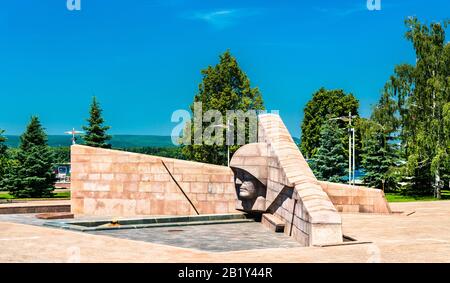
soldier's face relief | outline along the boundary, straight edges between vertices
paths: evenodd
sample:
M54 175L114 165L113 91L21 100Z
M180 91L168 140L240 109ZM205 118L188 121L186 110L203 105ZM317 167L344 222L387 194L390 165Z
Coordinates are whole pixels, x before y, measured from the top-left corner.
M244 172L243 172L236 177L236 185L239 191L239 197L243 199L256 199L257 197L257 186L255 178L249 174Z

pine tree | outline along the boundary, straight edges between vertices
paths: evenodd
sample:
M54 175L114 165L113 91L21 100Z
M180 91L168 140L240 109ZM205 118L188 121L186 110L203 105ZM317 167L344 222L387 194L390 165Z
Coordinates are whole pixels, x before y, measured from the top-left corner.
M343 129L339 128L339 124L335 121L326 121L322 127L320 134L320 146L314 156L313 155L312 169L314 173L319 180L334 182L341 182L346 173L347 167L345 151L343 144L344 133Z
M3 135L3 134L5 131L1 129L0 130L0 192L3 188L3 179L6 174L7 174L8 170L8 160L6 156L7 146L5 145L6 139Z
M104 148L111 148L111 146L108 142L111 138L111 136L107 135L106 131L110 129L110 126L103 126L104 120L102 117L102 110L97 100L94 96L92 102L90 109L90 116L87 120L89 126L82 126L86 133L83 137L86 145L88 146Z
M20 138L21 142L17 154L17 159L18 163L8 173L4 183L7 190L15 197L51 197L54 189L55 176L53 171L52 154L50 149L47 144L47 137L38 118L34 115L27 127L26 131Z
M6 138L3 135L5 131L1 129L0 130L0 158L4 156L6 153L7 147L5 143L6 142Z
M228 122L225 119L227 110L241 110L245 112L249 110L264 110L264 105L260 91L257 87L252 88L250 84L250 80L240 67L235 57L231 55L230 51L227 51L220 56L220 61L217 65L209 67L201 71L203 76L203 80L199 87L199 91L195 96L191 109L194 113L194 103L198 102L202 102L202 112L204 113L209 110L218 110L222 116L223 120L218 123L224 125ZM204 142L201 144L184 145L182 151L186 159L222 165L227 165L227 145L209 145ZM190 131L194 133L194 119L187 126L186 130ZM231 155L239 148L239 145L230 146ZM197 129L197 131L201 130L200 136L204 131L206 127L204 124L201 129ZM248 127L246 127L246 139L248 136ZM193 141L194 134L191 135Z
M17 160L9 157L10 156L2 156L4 157L0 157L0 191L7 191L10 186L9 187L10 182L10 178L15 176L12 173L17 171L19 167L18 168L19 164Z
M371 136L365 141L362 157L362 165L366 173L363 177L363 182L371 187L382 189L387 191L394 190L397 186L395 175L395 168L397 159L395 149L393 145L389 143L383 131L376 126L373 127Z

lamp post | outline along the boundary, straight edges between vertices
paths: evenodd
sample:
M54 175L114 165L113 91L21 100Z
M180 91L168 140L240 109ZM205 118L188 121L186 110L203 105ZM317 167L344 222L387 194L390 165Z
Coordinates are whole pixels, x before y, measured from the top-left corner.
M352 115L350 111L348 115L349 116L344 116L328 119L331 120L341 120L347 122L348 120L349 124L349 130L348 128L349 139L349 179L348 181L350 185L355 185L355 134L355 130L352 126L352 119L356 118L358 116L356 115Z
M356 173L355 166L355 155L356 157L355 150L355 128L351 128L352 130L352 137L353 141L352 145L353 149L352 155L353 161L353 169L352 167L353 171L352 170L353 177L353 187L355 184L355 171Z
M72 144L75 145L76 143L76 135L85 133L81 131L76 131L74 127L71 131L68 131L64 133L67 134L72 135Z

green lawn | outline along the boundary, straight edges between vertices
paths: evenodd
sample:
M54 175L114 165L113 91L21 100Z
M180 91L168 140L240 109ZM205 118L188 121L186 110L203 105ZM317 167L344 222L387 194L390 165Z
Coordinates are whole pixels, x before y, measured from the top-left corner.
M404 196L400 194L396 193L385 193L386 198L388 202L404 202L425 201L440 201L432 196L416 196L418 197L410 196ZM450 191L442 191L441 193L442 197L441 201L442 200L450 199Z
M6 199L13 200L11 199L18 200L44 200L63 199L70 199L70 192L59 192L55 193L53 197L49 198L25 198L17 199L15 198L7 192L1 191L0 192L0 199Z

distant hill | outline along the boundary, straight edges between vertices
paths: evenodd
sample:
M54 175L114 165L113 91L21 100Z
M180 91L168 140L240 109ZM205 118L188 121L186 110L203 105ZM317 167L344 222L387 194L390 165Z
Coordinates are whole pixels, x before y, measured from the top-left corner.
M174 147L170 136L143 135L113 135L111 141L112 146L115 148L143 147ZM71 137L67 135L48 135L48 145L52 147L71 146ZM10 147L16 147L19 145L20 137L18 136L8 136L7 134L6 138L8 139L6 143ZM78 143L82 143L82 139L79 139Z
M144 135L113 135L111 141L113 148L120 148L143 147L173 147L176 145L173 144L170 136ZM71 146L71 137L67 135L48 135L48 142L51 147ZM6 135L7 140L6 144L10 147L18 147L20 139L20 136L16 136ZM301 139L293 137L295 143L299 143ZM82 143L82 139L78 139L78 143Z

